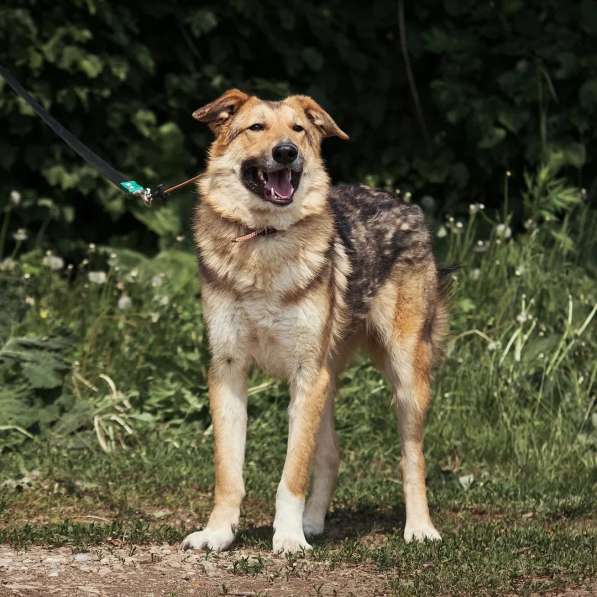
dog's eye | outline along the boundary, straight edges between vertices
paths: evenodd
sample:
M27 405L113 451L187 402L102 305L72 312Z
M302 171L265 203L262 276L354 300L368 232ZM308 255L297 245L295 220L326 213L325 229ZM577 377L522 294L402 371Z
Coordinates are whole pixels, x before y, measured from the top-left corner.
M259 123L255 123L249 127L250 130L255 131L263 131L265 127L264 126L263 124Z
M296 124L292 127L295 132L302 132L304 129L301 125L297 124Z

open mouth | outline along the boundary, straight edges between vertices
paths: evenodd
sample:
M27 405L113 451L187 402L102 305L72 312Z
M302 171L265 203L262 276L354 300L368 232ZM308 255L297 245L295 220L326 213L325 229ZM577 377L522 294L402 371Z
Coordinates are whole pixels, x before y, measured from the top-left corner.
M287 205L291 203L294 195L300 183L302 171L297 171L291 168L285 167L268 168L260 165L256 165L254 161L246 161L242 168L241 176L243 183L249 190L257 195L264 200L279 205Z

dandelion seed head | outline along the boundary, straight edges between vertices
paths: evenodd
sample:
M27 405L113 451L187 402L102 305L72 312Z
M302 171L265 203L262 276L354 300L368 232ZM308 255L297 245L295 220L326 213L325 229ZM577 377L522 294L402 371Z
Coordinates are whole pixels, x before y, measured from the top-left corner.
M27 240L28 238L28 233L26 229L24 228L19 228L13 235L13 239L18 242L23 242Z
M165 275L164 273L159 273L152 277L151 284L154 288L159 287L162 285Z
M506 240L510 238L512 233L511 228L505 224L498 224L496 227L496 234L497 236Z
M122 310L126 310L130 308L132 305L132 301L129 296L123 293L119 298L117 303L118 309Z
M17 263L14 259L10 258L6 258L1 261L0 262L0 271L5 271L7 272L14 271L16 267Z
M21 200L21 196L20 192L16 190L12 190L10 193L10 200L12 204L16 206L20 204Z
M107 280L106 272L102 271L92 271L88 273L88 280L93 283L99 285L105 284Z
M61 257L54 255L49 252L42 260L42 264L48 268L53 271L58 271L64 268L64 261Z

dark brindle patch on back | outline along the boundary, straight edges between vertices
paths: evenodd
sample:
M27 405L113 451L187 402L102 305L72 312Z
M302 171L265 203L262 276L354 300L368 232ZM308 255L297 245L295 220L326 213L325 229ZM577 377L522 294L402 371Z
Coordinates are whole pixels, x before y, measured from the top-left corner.
M369 304L388 277L396 263L415 268L428 260L432 259L430 234L424 222L423 212L418 206L404 203L390 193L373 189L360 185L338 185L331 190L330 200L338 234L346 250L351 266L346 299L354 317L364 317L367 313Z

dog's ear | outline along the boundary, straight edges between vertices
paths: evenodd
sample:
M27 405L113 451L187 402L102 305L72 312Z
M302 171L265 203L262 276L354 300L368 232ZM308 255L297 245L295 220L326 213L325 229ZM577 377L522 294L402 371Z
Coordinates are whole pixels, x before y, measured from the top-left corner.
M328 113L314 100L308 96L297 95L292 98L297 101L304 111L306 115L320 133L323 138L336 136L343 140L348 140L349 136L342 130Z
M218 98L204 106L199 108L193 112L192 117L201 122L207 124L212 131L217 134L219 128L229 120L251 96L237 89L230 89Z

